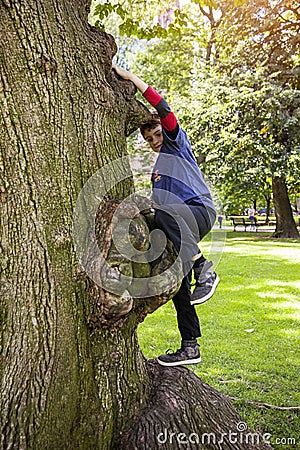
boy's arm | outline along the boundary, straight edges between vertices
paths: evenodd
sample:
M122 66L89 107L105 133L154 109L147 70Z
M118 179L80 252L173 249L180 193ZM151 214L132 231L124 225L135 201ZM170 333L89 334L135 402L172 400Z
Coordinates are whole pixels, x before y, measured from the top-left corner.
M157 110L162 126L165 130L168 136L172 139L176 139L178 133L179 127L176 117L170 108L168 104L165 99L160 96L150 85L143 94L144 98Z
M137 88L143 95L146 100L156 109L160 118L162 126L165 130L171 139L176 139L178 132L179 128L177 120L174 114L165 100L150 86L138 77L130 72L117 66L113 66L113 68L122 78L127 79L133 82Z

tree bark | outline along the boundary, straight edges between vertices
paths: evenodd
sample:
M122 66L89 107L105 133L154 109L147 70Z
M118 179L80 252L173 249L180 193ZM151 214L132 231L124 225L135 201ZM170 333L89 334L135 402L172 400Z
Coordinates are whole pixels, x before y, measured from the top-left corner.
M1 273L0 287L1 309L1 449L100 450L119 448L121 431L135 429L138 418L144 416L159 385L158 377L165 377L168 373L148 365L139 348L136 335L137 325L144 317L169 299L177 289L176 283L158 295L150 295L132 302L132 298L111 294L89 278L79 265L73 239L73 214L79 194L92 175L112 161L126 156L126 138L148 115L147 109L134 98L135 89L131 83L119 80L111 71L111 60L117 49L112 37L88 26L85 1L25 0L2 0L0 5L1 25L1 84L0 134ZM132 178L128 177L108 190L108 199L102 202L96 226L102 253L113 261L115 273L121 278L122 271L136 270L115 255L111 239L114 213L117 205L133 191ZM168 247L158 261L151 263L151 274L172 265L172 247ZM133 230L143 230L147 216L134 219ZM185 370L184 375L191 386L201 382L191 373ZM193 403L186 402L184 411L174 410L180 422ZM104 186L112 186L108 171L101 181ZM173 371L179 388L182 380L180 371ZM147 417L149 434L145 439L151 441L152 426ZM129 162L124 158L125 170L130 174ZM203 394L199 391L195 394L196 404ZM232 407L225 401L224 406L231 411ZM143 245L143 236L136 245ZM171 443L163 448L174 448ZM168 392L170 403L173 394ZM224 422L225 431L230 426Z
M274 236L279 237L288 238L292 238L296 239L299 238L299 233L295 222L293 217L293 213L288 195L286 183L284 178L274 177L272 181L273 199L275 209L276 221L276 227L275 231Z
M203 382L186 368L170 368L162 367L151 359L148 363L149 376L152 381L151 395L142 415L133 424L130 430L124 431L121 435L119 446L122 450L173 449L186 449L213 450L217 449L228 450L239 450L270 449L267 435L262 436L249 430L246 424L234 410L228 398Z
M266 224L269 224L270 220L271 210L271 195L265 194L264 195L266 202Z
M222 19L223 13L223 11L221 11L221 15L219 19L217 20L215 19L214 14L214 8L210 6L208 7L208 11L200 4L199 3L199 8L201 12L208 20L210 24L210 35L207 43L205 59L207 64L210 64L212 58L213 48L216 43L216 35ZM218 59L218 52L216 49L215 59Z

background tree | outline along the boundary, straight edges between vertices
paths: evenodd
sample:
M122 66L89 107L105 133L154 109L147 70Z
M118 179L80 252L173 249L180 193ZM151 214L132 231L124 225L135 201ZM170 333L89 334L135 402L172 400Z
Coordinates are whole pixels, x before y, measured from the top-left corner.
M253 198L252 189L257 189L254 198L267 198L267 207L270 201L269 185L271 181L277 222L275 235L285 237L298 237L288 193L298 176L295 161L299 161L299 92L297 88L298 34L297 10L288 4L259 1L253 6L246 3L238 7L225 2L220 2L214 6L204 7L200 4L192 20L180 28L176 35L161 39L139 54L135 69L158 88L167 87L169 101L173 102L180 119L189 132L195 152L199 152L199 162L206 155L205 169L218 185L227 202L233 192L248 190L249 198ZM285 60L274 48L274 39L269 36L273 33L277 35L281 29L284 36L277 44L282 46L282 53L288 46L289 52ZM185 58L179 51L182 42L189 45L185 50L189 57ZM213 163L218 159L224 170ZM257 45L258 40L262 48L259 54ZM183 14L189 15L191 11L183 10Z
M224 84L224 79L215 80L214 84L202 80L193 104L193 109L199 111L205 110L205 114L198 114L196 119L193 119L193 111L189 112L184 116L185 126L191 125L191 134L200 151L207 156L204 168L207 174L223 192L226 199L231 192L242 196L248 191L248 197L254 201L265 197L267 206L270 201L270 189L273 184L273 192L278 178L286 179L286 173L293 179L297 170L299 163L291 169L291 161L299 158L298 144L300 139L298 114L299 94L297 90L284 89L275 82L269 82L257 75L253 76L242 76L241 82L230 88ZM275 190L276 211L277 221L276 234L287 237L297 237L298 233L293 219L291 207L287 191L287 185L283 181L284 186L280 187L286 192L285 199L281 198L279 192ZM278 203L278 194L280 199Z
M261 83L266 80L268 96L263 103L270 108L266 116L264 107L258 113L258 121L265 121L266 136L269 140L269 148L273 159L272 170L272 187L276 218L276 235L284 237L299 237L294 220L288 194L287 178L290 178L288 160L294 160L294 155L299 155L299 136L297 131L299 127L299 46L300 12L299 5L279 0L275 2L264 0L259 0L249 3L245 3L239 7L232 10L232 14L226 16L221 24L218 37L223 53L220 57L220 67L229 74L250 72L258 74L259 85L252 84L252 88L257 89L258 96L261 89ZM239 84L242 77L238 76Z
M283 85L288 83L294 87L299 87L299 48L300 12L299 5L291 1L279 0L274 1L266 0L255 0L251 2L243 2L239 7L231 8L230 14L224 16L218 35L219 47L222 51L222 64L231 72L233 67L247 66L253 70L262 69L266 77L271 75Z

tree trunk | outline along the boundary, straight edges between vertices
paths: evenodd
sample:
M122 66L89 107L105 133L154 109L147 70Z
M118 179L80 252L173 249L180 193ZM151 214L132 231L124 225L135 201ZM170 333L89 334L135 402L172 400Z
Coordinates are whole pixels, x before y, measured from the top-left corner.
M273 199L275 209L276 221L276 228L274 236L278 237L289 238L299 238L299 233L293 217L292 209L288 195L286 183L284 178L274 177L272 181Z
M135 432L138 422L147 424L144 448L152 448L152 440L160 419L165 423L160 415L152 420L147 413L160 395L154 396L163 386L172 404L173 391L159 382L170 375L180 390L181 382L194 386L193 401L187 397L182 409L171 410L174 422L184 421L185 413L193 418L189 430L202 419L191 410L209 390L200 391L201 382L190 372L162 370L146 362L139 349L136 336L136 326L144 317L165 302L177 289L176 281L162 293L145 292L145 298L133 300L133 290L129 296L111 294L88 277L79 266L73 238L73 214L79 194L91 176L109 163L126 155L126 138L148 115L147 109L134 99L135 89L131 83L118 80L111 70L111 61L116 49L113 38L88 26L86 5L79 0L55 2L51 0L2 0L0 8L1 22L1 113L0 117L1 167L1 246L0 287L1 309L1 449L93 450L118 448L124 436L135 436L134 441L141 441L140 431ZM118 204L132 192L129 162L123 158L122 163L129 176L114 184L111 179L113 172L106 171L101 181L109 198L100 204L96 226L101 250L108 259L115 260L113 270L123 279L122 271L137 270L136 278L141 277L140 268L129 264L116 256L112 243L113 215ZM226 434L238 419L229 403L220 397L219 409L230 421L216 415L213 399L208 415ZM143 265L144 272L150 268L152 276L171 264L167 255L175 256L169 246L157 262ZM143 236L135 244L143 248L146 216L142 217L134 214L133 235ZM101 261L92 261L101 271L104 267ZM168 442L163 448L175 448ZM173 271L181 273L174 264ZM128 289L134 289L132 282Z
M144 108L134 100L134 88L127 83L123 96L111 74L111 61L116 48L113 38L88 26L85 6L78 1L57 3L50 1L27 1L1 3L1 208L1 255L2 349L2 448L77 449L110 448L118 430L127 424L137 405L143 404L148 382L144 359L137 346L134 320L128 320L123 327L92 333L88 322L95 298L85 289L86 281L79 279L72 233L72 213L79 193L86 180L104 164L126 153L126 136L146 114ZM114 189L119 197L126 196L133 185L129 178Z
M266 202L266 224L268 225L270 221L271 207L271 196L267 194L264 194L264 195Z

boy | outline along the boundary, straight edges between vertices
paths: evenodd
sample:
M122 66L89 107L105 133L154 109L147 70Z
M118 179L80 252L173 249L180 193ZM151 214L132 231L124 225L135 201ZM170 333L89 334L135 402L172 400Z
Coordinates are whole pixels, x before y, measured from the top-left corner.
M170 109L167 103L154 89L132 73L117 66L112 66L117 74L124 79L132 81L145 98L157 111L159 119L154 118L141 126L141 133L153 151L159 153L152 175L153 199L156 204L155 218L156 226L164 232L168 239L172 241L183 263L184 276L179 290L173 299L177 314L178 327L182 338L181 347L174 353L167 353L158 357L158 362L165 366L174 366L197 363L201 361L197 338L201 336L199 321L194 305L207 301L213 294L219 282L219 278L212 268L212 263L207 261L201 253L197 244L211 229L216 219L215 208L209 191L205 183L192 153L191 146L186 134L180 127L174 114ZM196 286L193 293L191 293L192 270L196 281Z

